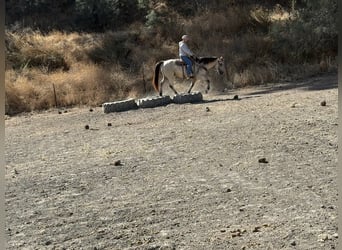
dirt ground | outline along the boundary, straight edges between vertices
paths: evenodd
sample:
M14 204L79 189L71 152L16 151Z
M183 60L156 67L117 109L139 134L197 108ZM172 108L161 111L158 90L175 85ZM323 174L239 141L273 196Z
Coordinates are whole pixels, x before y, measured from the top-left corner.
M329 74L291 83L277 84L204 95L204 102L197 104L172 104L164 107L141 109L118 113L104 114L101 107L68 109L59 114L57 110L6 117L6 231L8 238L8 249L230 249L336 249L338 240L337 227L337 155L338 103L337 74ZM234 100L234 95L238 95L240 99Z

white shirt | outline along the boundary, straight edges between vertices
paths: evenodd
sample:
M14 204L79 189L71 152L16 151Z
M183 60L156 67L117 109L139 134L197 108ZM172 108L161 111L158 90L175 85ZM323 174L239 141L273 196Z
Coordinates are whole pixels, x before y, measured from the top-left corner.
M192 52L184 41L180 41L179 44L179 56L192 56L193 54Z

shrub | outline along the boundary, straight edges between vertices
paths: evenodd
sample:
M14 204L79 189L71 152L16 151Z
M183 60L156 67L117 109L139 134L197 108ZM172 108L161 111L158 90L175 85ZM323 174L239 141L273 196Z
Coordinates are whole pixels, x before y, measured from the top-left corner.
M314 0L310 1L304 1L304 8L298 9L296 13L294 13L293 18L285 22L276 22L272 25L270 34L274 40L274 46L273 51L276 58L279 58L281 63L293 63L297 64L302 63L317 63L321 60L327 57L335 57L337 54L337 16L337 4L336 0L331 1L319 0Z
M33 67L38 67L42 70L46 72L50 72L59 69L68 70L69 66L66 61L63 54L55 47L46 41L45 40L43 35L37 32L35 33L12 33L6 32L6 49L7 55L6 59L10 65L11 64L13 68L18 69L28 68Z

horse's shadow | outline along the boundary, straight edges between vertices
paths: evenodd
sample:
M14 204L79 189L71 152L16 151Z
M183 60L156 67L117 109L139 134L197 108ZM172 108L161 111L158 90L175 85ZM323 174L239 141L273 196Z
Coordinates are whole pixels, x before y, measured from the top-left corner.
M257 98L262 96L258 95L255 95L239 97L239 96L236 95L232 98L218 98L206 100L203 100L202 103L212 103L217 102L234 101L240 101L244 99Z
M213 99L205 100L201 103L208 103L226 101L239 101L245 99L253 98L262 97L266 94L269 94L296 89L304 91L319 91L323 90L334 89L338 87L337 74L333 72L333 73L324 74L313 77L306 79L273 85L271 84L264 86L260 86L256 89L245 93L242 97L236 95L232 98L217 98ZM234 91L233 90L231 94L233 95Z

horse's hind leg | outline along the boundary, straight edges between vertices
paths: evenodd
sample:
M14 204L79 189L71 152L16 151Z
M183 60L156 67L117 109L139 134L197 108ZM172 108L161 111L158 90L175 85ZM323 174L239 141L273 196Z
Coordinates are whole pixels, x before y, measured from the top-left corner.
M165 76L167 77L169 82L169 86L177 96L178 92L177 92L172 84L175 83L175 79L173 74L170 74Z
M163 73L163 77L159 84L160 88L159 86L159 95L162 96L162 88L165 81L165 77Z

